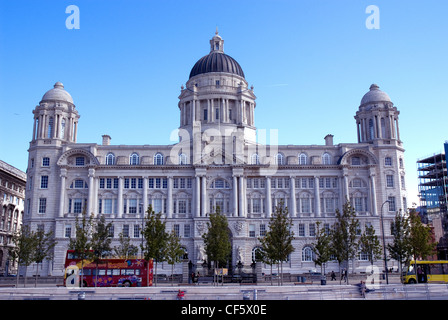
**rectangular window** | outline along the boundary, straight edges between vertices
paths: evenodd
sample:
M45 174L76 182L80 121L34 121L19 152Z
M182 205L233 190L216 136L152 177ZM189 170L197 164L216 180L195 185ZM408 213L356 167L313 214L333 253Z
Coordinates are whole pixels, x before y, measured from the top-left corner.
M390 157L386 157L385 160L385 166L392 166L392 158Z
M124 181L124 188L127 189L129 188L129 178L125 178Z
M178 238L180 235L180 225L178 224L174 224L174 233Z
M48 187L48 176L41 176L41 189L47 189Z
M123 227L122 231L123 237L129 237L129 225L123 225Z
M394 186L394 182L393 175L386 175L386 186L389 187L393 188Z
M48 157L44 157L42 160L42 166L47 167L50 165L50 158Z
M260 237L264 237L266 234L266 225L264 224L260 224Z
M64 234L65 238L71 238L71 232L72 230L71 225L66 225L65 228L65 232Z
M100 178L99 181L99 187L100 189L104 189L105 187L105 180L104 178Z
M260 213L261 211L261 199L252 199L252 204L253 212L256 213Z
M44 198L39 198L39 205L38 212L41 214L45 214L46 212L46 200L48 199Z
M112 212L112 199L105 199L103 200L104 204L104 208L103 213L106 214L111 214Z
M314 223L310 223L309 226L309 236L314 237L316 236L315 229L315 225Z
M389 211L392 212L396 211L395 197L388 197L389 205Z
M112 187L112 180L111 178L107 178L106 181L106 187L109 189L113 188Z
M155 213L159 213L162 212L162 199L154 199L153 202L154 207L153 209Z
M208 119L208 110L206 109L205 108L203 113L204 119L203 120L207 121Z
M74 207L73 213L82 213L82 199L78 198L76 198L75 200L74 198L73 205L73 209Z
M134 233L133 236L135 238L140 238L140 225L134 225L133 232Z
M83 157L76 157L75 161L75 165L78 166L84 166L85 164L85 158Z
M249 227L249 237L253 237L257 236L255 234L255 226L254 224L250 224Z
M131 178L131 188L136 189L137 185L137 179L135 178Z
M299 224L299 236L301 237L305 237L305 224Z
M190 225L189 224L185 224L184 227L184 238L188 238L191 237Z

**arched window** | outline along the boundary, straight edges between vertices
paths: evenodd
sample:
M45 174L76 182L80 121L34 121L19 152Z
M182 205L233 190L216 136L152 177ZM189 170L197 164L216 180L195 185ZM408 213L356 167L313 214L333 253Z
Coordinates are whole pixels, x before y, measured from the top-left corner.
M302 262L312 262L314 254L311 248L312 247L307 246L302 249Z
M299 164L302 165L307 164L307 155L305 153L301 153L299 156Z
M283 154L279 153L276 156L275 160L277 165L283 165L284 163L284 158Z
M332 164L331 163L331 155L328 153L324 153L322 157L322 163L326 165Z
M254 153L251 157L251 164L258 164L256 165L260 164L259 157L260 156L256 153Z
M113 153L108 153L106 157L106 165L114 165L115 163L115 157Z
M161 153L157 153L154 157L154 164L157 165L163 165L163 155Z
M187 157L186 155L182 153L183 154L179 154L179 164L182 165L186 165L187 163Z
M138 165L139 163L139 155L136 153L132 153L130 156L130 165Z
M374 135L374 128L373 119L369 119L369 130L370 140L373 140L375 138Z

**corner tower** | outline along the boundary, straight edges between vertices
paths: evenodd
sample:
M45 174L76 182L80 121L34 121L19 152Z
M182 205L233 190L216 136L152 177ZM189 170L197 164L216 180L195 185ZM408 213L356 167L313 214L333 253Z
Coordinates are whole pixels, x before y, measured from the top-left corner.
M211 141L215 142L214 151L218 148L222 150L221 154L225 157L233 155L233 162L242 155L244 142L249 143L255 143L256 137L256 130L254 118L254 110L256 105L253 87L249 88L243 70L236 60L224 53L224 41L216 30L215 36L210 40L210 52L197 61L191 70L186 86L182 86L178 105L180 112L180 124L179 129L184 130L181 138L191 153L193 163L201 163L204 156L204 150ZM221 138L215 140L212 136ZM186 140L191 141L188 145Z

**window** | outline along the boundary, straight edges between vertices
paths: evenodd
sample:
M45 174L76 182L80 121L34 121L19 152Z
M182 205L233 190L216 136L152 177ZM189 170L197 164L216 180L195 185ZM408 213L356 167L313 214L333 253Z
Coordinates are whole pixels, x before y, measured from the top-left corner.
M300 165L304 165L307 164L307 155L305 153L301 153L299 156L299 163Z
M129 225L123 225L122 233L123 237L125 237L129 238Z
M182 165L186 165L187 163L187 157L186 155L182 153L182 154L179 155L179 164Z
M65 230L64 234L65 238L71 238L71 235L72 229L71 225L67 225L65 226Z
M393 177L394 179L393 175L386 175L386 186L392 188L394 187L394 181Z
M219 120L219 108L216 108L215 111L215 119L218 120Z
M129 199L129 212L130 214L134 214L137 213L137 199Z
M106 157L106 165L114 165L115 163L115 157L113 153L108 153Z
M74 188L77 189L84 189L82 188L87 187L87 184L84 184L84 181L81 179L76 179L74 182Z
M191 237L190 224L185 224L184 227L184 238L188 238Z
M207 121L208 119L208 111L209 110L205 109L203 111L203 120Z
M81 156L80 157L76 157L75 161L75 165L78 166L84 166L85 164L85 158Z
M322 164L328 165L331 164L331 155L327 153L324 153L322 157Z
M392 166L392 158L390 157L385 157L385 166Z
M154 157L154 164L157 165L163 165L163 155L161 153L157 153Z
M275 161L276 159L276 164L279 165L283 165L284 163L284 156L280 153L279 152L276 156Z
M301 237L305 237L305 224L299 224L299 236Z
M41 189L47 189L48 187L48 176L41 176Z
M103 213L106 214L112 214L112 201L113 203L112 199L103 199L103 204L104 202L103 209Z
M389 205L389 212L392 212L396 211L395 197L388 197Z
M260 224L260 237L264 237L266 234L266 225L264 224Z
M405 182L405 177L403 174L401 177L401 189L406 189Z
M375 138L374 135L374 130L373 119L369 119L369 132L370 140L373 140Z
M313 252L311 248L307 246L302 249L302 261L305 262L312 262L313 260Z
M254 153L251 157L251 164L254 164L259 165L260 163L259 159L259 155L255 153L255 155Z
M399 158L399 164L400 168L404 168L403 159L401 158Z
M50 165L50 159L49 157L45 157L43 158L42 159L42 166L47 167Z
M53 116L52 118L51 116L49 119L48 127L47 138L52 138L53 136L54 120Z
M65 135L66 120L63 118L61 122L60 138L63 139L64 139Z
M139 155L136 153L132 153L130 156L130 165L139 165Z
M74 208L73 213L82 213L82 199L78 198L76 198L75 200L74 198L73 204Z
M38 211L41 215L42 214L46 213L46 200L48 199L44 198L39 198L39 206Z
M361 163L360 157L355 156L350 159L352 160L351 163L353 165L360 165Z
M253 237L257 236L255 234L255 224L250 224L249 227L249 237Z
M136 238L140 238L140 225L134 225L133 232L134 230L133 234L134 232L133 237Z
M315 227L316 225L314 223L310 223L309 226L309 236L314 237L316 236L316 232Z

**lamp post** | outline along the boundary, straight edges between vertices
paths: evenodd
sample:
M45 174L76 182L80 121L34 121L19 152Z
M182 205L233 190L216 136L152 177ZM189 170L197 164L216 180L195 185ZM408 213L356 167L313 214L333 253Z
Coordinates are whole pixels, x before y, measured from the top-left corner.
M387 203L389 203L389 200L387 200L382 204L381 209L381 223L383 248L384 258L386 280L386 284L388 284L388 271L386 255L385 236L384 228L383 215L383 206Z

